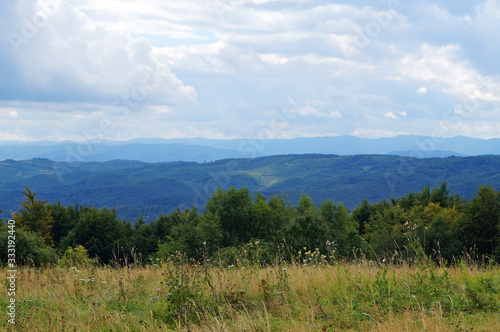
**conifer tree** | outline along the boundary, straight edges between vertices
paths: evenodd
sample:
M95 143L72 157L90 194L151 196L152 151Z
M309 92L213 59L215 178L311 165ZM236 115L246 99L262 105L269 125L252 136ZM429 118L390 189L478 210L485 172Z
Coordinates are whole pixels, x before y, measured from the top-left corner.
M50 231L53 223L52 210L47 207L47 200L43 201L35 197L37 192L32 193L29 187L25 185L25 191L22 192L25 196L23 203L18 203L24 208L15 213L12 214L13 218L18 226L30 231L37 233L44 239L46 245L50 247L54 246Z

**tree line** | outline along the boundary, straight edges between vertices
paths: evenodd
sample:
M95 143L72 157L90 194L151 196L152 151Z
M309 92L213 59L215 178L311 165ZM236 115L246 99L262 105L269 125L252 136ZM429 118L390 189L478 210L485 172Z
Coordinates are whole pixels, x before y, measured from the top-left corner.
M285 259L291 260L304 248L341 260L352 260L360 257L382 260L415 259L420 255L448 263L461 259L465 255L485 258L489 261L500 262L500 192L489 186L480 186L471 200L466 200L457 194L451 195L444 181L439 187L424 186L419 192L411 192L401 197L370 204L365 198L351 212L340 202L328 200L316 206L307 194L302 194L296 206L292 205L284 193L267 197L259 193L252 195L248 188L216 189L201 212L194 207L183 211L179 209L148 222L141 217L131 222L119 218L114 208L73 205L64 206L59 203L38 199L28 186L24 192L25 198L19 211L12 216L16 223L16 251L19 264L42 265L55 262L69 252L84 248L90 258L96 258L103 264L115 263L120 264L142 264L167 257L178 252L184 252L189 258L216 257L231 262L238 250L258 245L261 263L270 262L276 254L278 247L285 248ZM4 265L7 261L8 227L6 219L0 225L0 260Z

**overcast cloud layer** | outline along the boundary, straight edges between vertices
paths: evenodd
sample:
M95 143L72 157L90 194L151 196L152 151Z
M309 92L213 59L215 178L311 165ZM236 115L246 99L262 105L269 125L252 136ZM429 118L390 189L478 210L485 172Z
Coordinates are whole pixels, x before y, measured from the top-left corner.
M500 127L500 0L476 2L436 1L401 1L241 0L144 0L140 1L108 0L21 0L0 2L0 140L81 140L87 138L129 139L141 137L286 138L315 136L353 135L372 138L411 134L447 137L461 135L483 138L499 137Z

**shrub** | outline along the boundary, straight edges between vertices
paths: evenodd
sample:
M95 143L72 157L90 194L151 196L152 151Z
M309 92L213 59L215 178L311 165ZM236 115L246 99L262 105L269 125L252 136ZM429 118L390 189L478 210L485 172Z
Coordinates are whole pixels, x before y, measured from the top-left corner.
M15 232L15 252L17 265L26 265L37 266L37 267L55 263L58 257L56 252L53 248L46 246L44 238L38 234L18 227ZM8 253L7 246L8 248L8 237L10 234L6 232L2 232L0 235L0 260L3 266L7 263Z
M96 263L96 260L89 258L87 251L82 245L79 245L74 248L70 247L66 250L63 256L58 260L58 265L65 267L85 266Z

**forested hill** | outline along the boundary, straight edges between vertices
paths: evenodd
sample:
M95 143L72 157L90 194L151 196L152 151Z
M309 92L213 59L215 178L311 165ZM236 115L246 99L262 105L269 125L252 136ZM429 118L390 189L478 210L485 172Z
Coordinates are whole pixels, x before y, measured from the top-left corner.
M216 188L247 187L253 192L260 192L266 196L284 192L295 205L302 192L308 194L317 205L328 199L343 203L351 209L366 198L370 203L420 190L425 185L438 186L445 180L451 193L467 198L471 198L480 185L489 185L500 190L500 156L457 157L420 159L385 155L362 155L348 156L305 154L273 156L250 159L229 159L206 163L185 162L151 163L118 160L106 162L55 162L45 159L34 159L26 161L5 160L0 162L0 200L4 218L8 217L8 213L20 209L18 203L22 201L24 185L30 186L32 190L38 192L38 197L52 202L59 201L64 205L73 204L115 207L120 217L130 221L136 219L142 214L146 220L150 220L162 213L167 214L178 208L202 207Z

